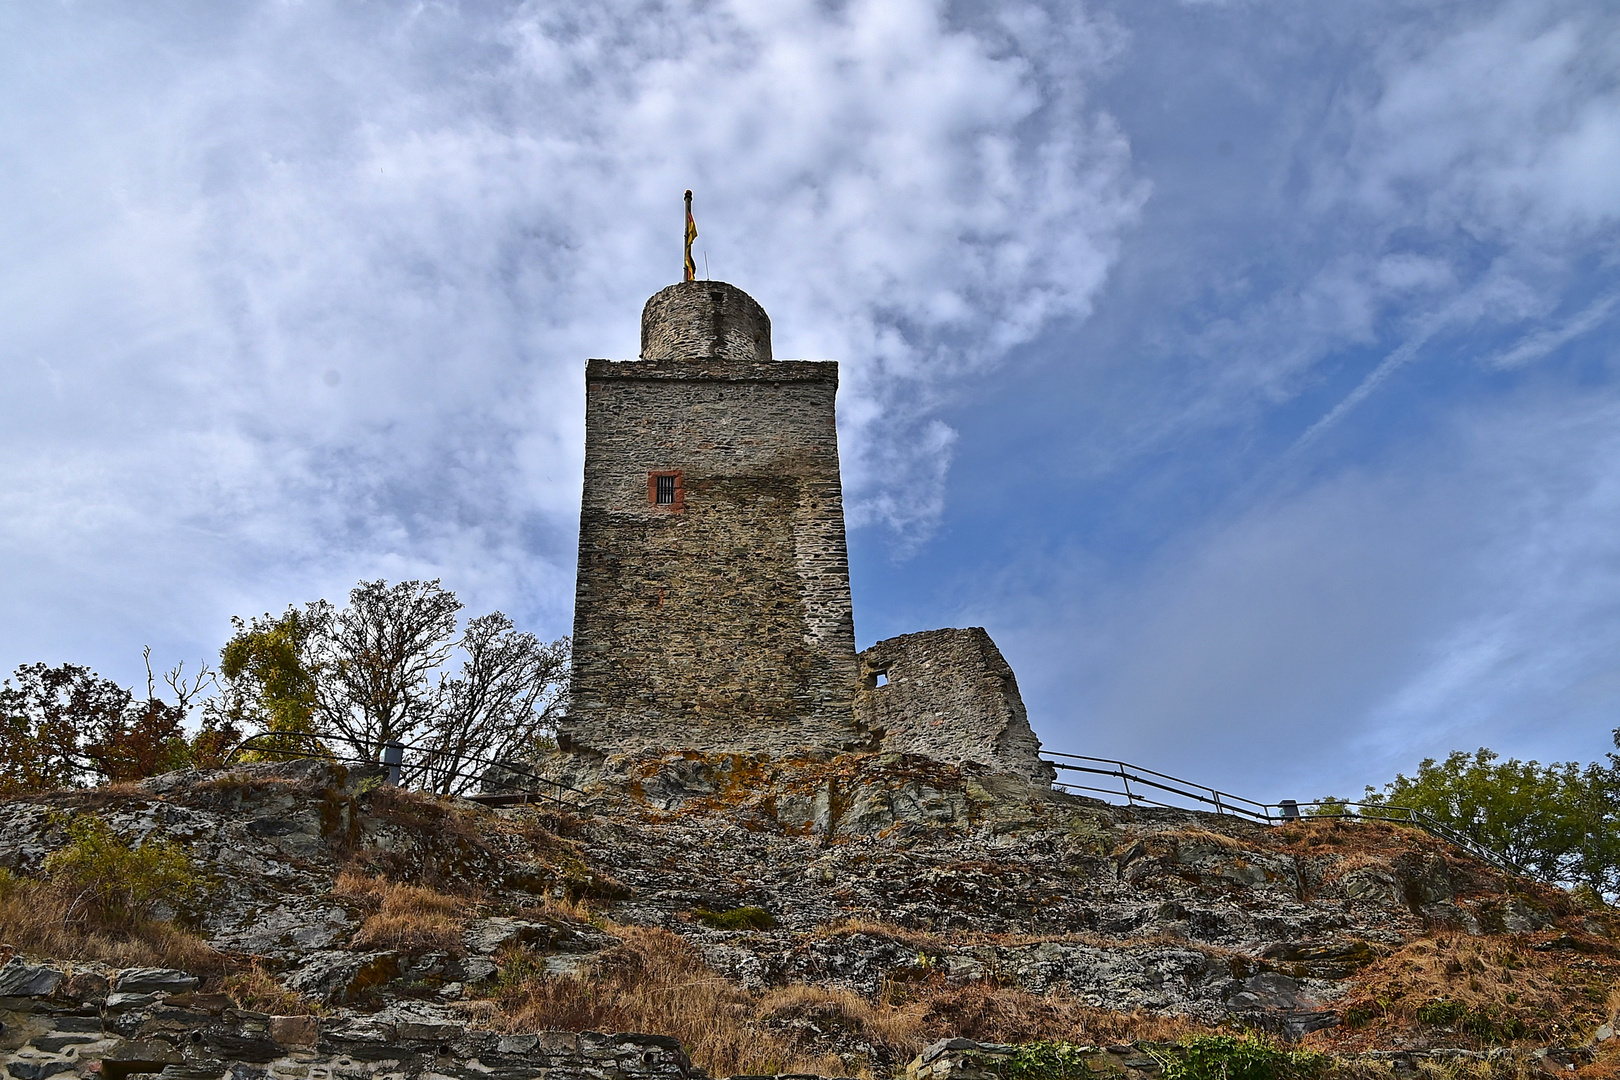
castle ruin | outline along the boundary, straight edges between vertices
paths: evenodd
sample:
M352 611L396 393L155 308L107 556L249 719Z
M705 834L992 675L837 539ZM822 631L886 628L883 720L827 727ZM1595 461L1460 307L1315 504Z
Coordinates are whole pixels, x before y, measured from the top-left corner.
M559 748L574 753L608 755L688 750L793 756L809 753L900 751L1050 782L1010 669L983 629L933 631L894 638L856 655L835 419L837 362L773 359L768 315L748 294L723 282L689 281L660 290L643 309L639 360L589 360L586 372L586 445L573 647L572 706L559 731Z

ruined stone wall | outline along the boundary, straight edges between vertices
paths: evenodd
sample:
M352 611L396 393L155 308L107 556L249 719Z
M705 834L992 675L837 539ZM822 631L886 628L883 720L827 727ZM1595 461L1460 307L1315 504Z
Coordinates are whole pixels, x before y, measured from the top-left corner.
M1040 744L1030 726L1013 671L983 628L926 630L881 641L860 654L862 682L856 701L856 716L864 725L884 731L883 750L923 755L947 763L977 762L1002 772L1049 784L1056 772L1039 758Z
M677 1039L658 1035L549 1032L509 1035L473 1030L443 1015L386 1008L370 1015L280 1016L239 1009L224 995L196 993L199 978L171 969L129 969L106 976L84 970L74 973L13 958L0 972L0 1063L13 1080L113 1080L157 1076L170 1080L331 1080L334 1076L354 1080L520 1080L686 1080L693 1070Z
M586 454L576 601L571 715L559 731L565 748L612 753L686 748L775 754L860 748L869 741L852 718L857 677L834 408L838 371L835 363L693 357L626 362L590 361L587 368ZM743 341L767 320L747 296L721 283L702 282L703 289L667 290L650 300L642 337L666 354L673 345L710 352ZM658 506L651 475L678 472L675 502ZM769 339L747 346L769 358Z

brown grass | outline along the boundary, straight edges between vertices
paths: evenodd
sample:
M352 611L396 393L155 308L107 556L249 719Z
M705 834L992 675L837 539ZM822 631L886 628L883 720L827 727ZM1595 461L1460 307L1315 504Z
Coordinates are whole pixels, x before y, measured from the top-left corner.
M178 968L199 975L220 974L229 968L231 960L211 947L198 936L169 922L150 919L135 920L113 927L82 920L66 921L71 898L50 883L5 875L0 881L0 940L13 949L60 960L95 960L121 966L154 966Z
M888 922L857 917L851 917L817 926L813 932L815 937L823 939L842 938L860 934L890 940L922 952L938 952L947 947L945 939L934 933L912 929Z
M1123 1013L1097 1009L1058 991L1039 996L1020 989L983 982L939 990L923 995L922 1041L917 1048L928 1042L955 1035L987 1042L1025 1042L1055 1039L1097 1045L1141 1040L1171 1040L1190 1035L1211 1033L1214 1029L1179 1017L1169 1017L1140 1012Z
M239 1008L278 1015L320 1015L323 1011L319 1006L301 995L286 989L256 961L246 970L226 977L221 984L221 991L229 996Z
M694 1061L714 1075L801 1073L837 1075L845 1071L838 1059L798 1057L790 1041L755 1024L753 997L708 967L692 944L664 929L623 926L612 928L623 944L603 954L583 977L541 975L534 966L524 971L523 954L509 954L497 993L498 1011L489 1020L506 1031L564 1030L639 1031L679 1037Z
M339 876L333 888L333 897L355 903L370 912L353 938L355 948L385 948L414 951L459 949L466 916L475 904L471 899L442 892L431 887L400 884L380 875L368 875L345 869Z
M520 917L530 918L555 919L578 923L591 924L597 917L586 900L547 896L542 898L537 902L526 905L515 913Z
M0 802L25 802L74 808L95 809L132 800L157 798L140 790L134 782L125 781L88 788L65 788L43 791L15 792L0 797Z
M684 1043L694 1062L715 1075L800 1073L850 1075L852 1047L874 1046L902 1063L936 1039L960 1035L985 1041L1014 1042L1058 1038L1099 1043L1171 1038L1211 1030L1180 1019L1104 1012L1057 993L1041 996L984 982L949 988L942 981L891 987L875 1002L845 988L802 985L773 988L756 997L708 967L694 946L667 930L617 925L611 930L623 942L578 976L544 976L536 959L518 949L505 955L495 1000L468 1011L481 1022L507 1031L562 1030L634 1030L675 1036Z
M1246 842L1218 832L1198 827L1187 827L1151 834L1150 837L1178 842L1203 842L1234 852L1256 851L1266 846L1263 840Z
M1359 1018L1338 1030L1333 1042L1344 1048L1368 1048L1400 1042L1420 1044L1437 1038L1449 1045L1487 1046L1514 1043L1581 1042L1613 1012L1615 980L1620 979L1620 962L1609 943L1568 934L1560 939L1573 948L1536 949L1537 939L1516 936L1471 937L1455 933L1417 940L1357 973L1354 990L1341 1011L1355 1010ZM1478 1021L1439 1025L1420 1019L1420 1011L1436 1002L1454 1002ZM1543 933L1538 939L1558 939L1557 933Z

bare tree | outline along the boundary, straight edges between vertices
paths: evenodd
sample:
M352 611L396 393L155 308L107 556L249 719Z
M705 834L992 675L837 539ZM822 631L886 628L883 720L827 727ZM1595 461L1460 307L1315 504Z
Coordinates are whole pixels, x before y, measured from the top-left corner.
M459 600L436 580L406 581L391 587L383 580L359 583L350 593L348 607L338 611L324 601L305 607L313 622L310 649L315 687L318 726L348 744L344 751L376 762L386 743L405 740L433 719L438 691L429 679L454 648Z
M465 656L459 676L440 675L435 714L419 758L424 787L443 794L459 794L474 786L490 761L532 758L539 738L551 733L565 705L570 639L543 644L534 634L515 631L511 620L499 612L469 620L459 645Z

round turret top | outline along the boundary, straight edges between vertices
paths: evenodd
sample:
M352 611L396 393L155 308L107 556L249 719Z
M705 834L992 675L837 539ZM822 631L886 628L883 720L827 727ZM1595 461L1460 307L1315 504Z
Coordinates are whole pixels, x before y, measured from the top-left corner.
M643 308L641 336L641 357L645 360L693 360L710 359L772 361L770 320L762 307L742 290L720 281L691 281L671 285L652 296Z

